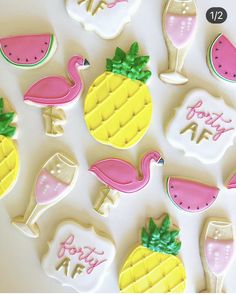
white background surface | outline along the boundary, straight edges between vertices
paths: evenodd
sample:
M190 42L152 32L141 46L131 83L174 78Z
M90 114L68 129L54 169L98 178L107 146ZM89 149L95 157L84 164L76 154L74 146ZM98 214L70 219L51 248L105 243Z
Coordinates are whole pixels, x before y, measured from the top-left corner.
M182 250L180 254L186 267L187 275L187 292L196 292L202 290L205 284L198 246L199 236L205 218L209 216L218 216L230 218L236 227L236 193L227 191L223 187L223 183L236 167L236 146L231 147L219 163L211 165L204 165L197 160L184 157L183 153L169 145L164 134L164 128L174 110L181 102L186 92L195 87L203 87L216 96L223 96L229 105L236 107L235 87L216 80L209 72L206 63L206 50L210 41L221 31L225 32L231 40L236 41L235 30L236 4L234 0L198 0L199 22L196 39L184 66L191 80L187 85L178 87L163 84L158 78L157 73L167 68L167 53L162 34L161 25L162 4L166 1L156 0L143 0L139 10L120 36L112 41L105 41L93 33L89 33L67 15L63 0L43 0L39 1L25 0L0 0L0 36L20 34L55 32L59 43L58 50L49 63L39 69L27 71L16 69L0 58L0 95L11 100L19 116L18 127L19 132L18 141L21 163L20 175L14 188L0 203L0 292L72 292L72 289L63 287L55 280L48 278L41 269L40 260L47 249L47 242L53 237L56 226L65 218L75 218L79 221L94 224L97 228L106 232L113 238L117 248L117 255L110 271L98 291L103 292L118 292L118 273L127 256L138 241L140 228L144 225L146 217L157 217L165 212L169 212L175 222L181 229ZM150 86L153 97L154 109L151 127L146 135L139 144L127 151L121 151L97 143L88 133L83 117L84 95L72 109L67 111L68 120L63 137L56 139L45 137L40 109L24 105L23 94L29 85L45 75L61 74L65 75L67 61L73 54L80 53L87 57L91 64L91 68L83 73L86 88L84 94L93 80L104 71L106 57L112 56L117 45L126 50L135 39L141 44L142 53L151 55L150 67L153 72ZM45 213L38 222L41 232L40 237L35 240L25 237L9 223L15 215L23 214L28 203L35 177L40 167L53 153L58 151L65 152L74 156L80 164L79 178L74 190L68 197ZM95 177L87 172L88 168L93 162L110 156L122 157L137 165L141 154L151 149L161 150L165 160L164 168L153 166L151 182L144 190L136 194L122 197L119 207L111 212L110 217L106 219L93 212L92 205L97 196L100 184ZM223 188L218 200L211 209L201 215L188 215L175 208L169 200L163 188L163 177L171 175L188 177ZM209 7L222 5L229 13L227 22L221 25L212 25L205 20L205 12ZM235 282L236 260L225 279L225 291L236 292Z

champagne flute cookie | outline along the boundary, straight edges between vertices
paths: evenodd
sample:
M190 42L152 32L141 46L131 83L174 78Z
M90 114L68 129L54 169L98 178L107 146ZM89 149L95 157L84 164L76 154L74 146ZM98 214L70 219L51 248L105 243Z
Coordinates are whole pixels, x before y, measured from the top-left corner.
M129 194L133 193L142 189L149 183L150 177L150 164L154 161L158 164L164 164L164 161L159 153L160 152L153 151L148 153L142 158L141 167L141 173L139 174L136 168L129 163L120 159L112 158L99 161L92 165L89 170L103 183L105 184L105 187L102 187L100 191L100 197L96 203L94 208L98 213L102 215L107 216L111 207L114 207L118 205L119 198L120 196L120 192L124 193Z
M57 280L64 286L70 286L78 292L84 293L94 291L99 287L105 276L115 256L116 251L113 242L102 233L97 232L93 226L84 226L72 220L68 220L59 225L54 238L49 244L49 249L42 260L42 266L45 272L48 276Z
M18 216L13 219L12 224L18 228L22 232L29 237L33 238L37 238L39 236L40 232L39 228L36 222L41 215L48 209L60 201L68 195L72 190L77 179L78 173L78 168L77 164L66 156L60 153L56 153L44 164L39 173L34 184L34 185L27 209L26 210L24 216Z
M16 126L12 125L12 124L16 118L16 114L11 111L6 111L5 105L7 101L0 97L0 199L9 192L14 185L18 176L19 170L19 154L15 143L13 138L16 136Z
M211 218L206 221L203 229L200 241L200 252L204 269L206 281L206 290L203 292L210 293L223 293L222 289L225 276L234 258L235 254L235 243L233 227L232 223L226 220L218 218Z
M52 34L39 34L37 35L22 35L7 37L0 38L0 51L5 60L11 64L17 67L26 69L30 69L39 67L45 64L54 54L56 50L57 46L56 37Z
M136 41L132 45L128 53L117 47L114 59L107 59L106 72L99 76L93 83L89 90L85 100L84 111L84 115L87 127L92 136L98 141L104 144L121 149L128 149L140 141L148 129L150 125L152 114L152 99L150 91L146 84L151 75L151 71L143 70L149 59L149 56L138 56L139 47Z
M171 84L184 84L188 82L188 78L182 73L182 70L186 56L195 34L197 21L197 12L195 0L168 0L165 9L163 16L163 30L164 36L168 50L169 62L169 66L167 71L160 74L160 78L163 82Z
M179 230L175 228L171 229L171 222L169 216L165 215L156 224L152 218L150 218L148 229L143 228L141 236L141 245L137 246L128 257L121 270L119 276L119 286L122 293L184 293L186 286L186 275L185 268L181 260L177 256L181 247L181 242L178 240Z
M66 122L66 117L64 111L57 106L67 106L75 102L81 95L83 91L83 82L80 73L78 73L78 70L83 70L89 66L89 62L83 57L79 55L71 57L68 63L68 71L70 78L70 83L64 77L58 76L52 76L44 78L40 80L31 86L27 91L24 96L24 102L35 105L38 107L44 107L43 111L43 115L45 122L46 135L51 136L61 136L64 132L62 125Z
M212 74L217 78L223 81L229 82L232 83L236 83L236 48L231 42L225 35L221 33L214 40L211 44L208 51L207 60L209 68Z
M86 30L95 32L101 37L105 39L112 39L116 37L120 34L124 27L131 19L132 14L134 14L138 8L142 0L66 0L66 8L69 15L74 19L78 21L83 25Z

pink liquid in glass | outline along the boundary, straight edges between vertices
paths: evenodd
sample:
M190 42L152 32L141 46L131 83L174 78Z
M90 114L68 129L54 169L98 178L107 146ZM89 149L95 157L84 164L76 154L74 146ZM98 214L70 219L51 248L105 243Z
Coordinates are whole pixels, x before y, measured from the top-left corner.
M232 240L221 240L213 239L208 237L205 242L205 252L206 258L208 265L212 272L216 275L218 275L222 273L226 270L232 259L234 254L234 241Z
M180 49L186 47L191 38L194 33L196 26L196 16L186 15L171 14L167 14L166 16L165 23L166 32L169 38L173 44L175 48Z
M63 183L51 174L46 170L43 169L39 175L37 179L35 189L36 199L37 203L42 205L47 204L53 201L62 196L62 195L68 187L69 186Z

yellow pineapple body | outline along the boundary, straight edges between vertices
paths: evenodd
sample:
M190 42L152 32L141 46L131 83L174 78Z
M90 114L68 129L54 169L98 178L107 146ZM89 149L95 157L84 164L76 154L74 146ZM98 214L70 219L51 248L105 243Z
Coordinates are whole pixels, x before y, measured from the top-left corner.
M110 145L117 148L124 149L130 148L142 138L146 132L150 124L152 115L152 100L150 92L147 85L137 80L132 80L124 76L112 73L113 72L105 72L95 80L90 88L85 101L84 113L87 126L92 136L98 141L104 144Z
M143 246L139 246L133 251L126 261L120 273L119 278L119 285L121 292L126 293L183 293L185 289L186 285L186 276L185 269L180 259L177 256L155 252L154 252Z
M1 197L6 194L11 187L12 187L15 182L18 175L19 169L19 157L18 152L14 143L13 140L4 136L0 135L0 197Z

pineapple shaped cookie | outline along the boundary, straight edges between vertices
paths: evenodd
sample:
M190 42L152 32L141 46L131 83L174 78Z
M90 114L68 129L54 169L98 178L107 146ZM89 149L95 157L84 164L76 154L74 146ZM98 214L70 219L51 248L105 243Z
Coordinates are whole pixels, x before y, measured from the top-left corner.
M117 48L113 59L107 59L106 71L95 80L89 90L85 100L84 113L85 120L90 133L95 139L101 143L121 149L126 149L131 147L137 143L144 135L149 127L152 114L152 100L150 92L146 84L152 73L147 70L143 70L149 60L149 56L138 56L139 48L138 43L134 42L130 48L129 52L125 53L122 49Z
M168 215L166 215L160 219L160 226L157 225L152 218L150 219L148 229L142 228L141 239L142 244L133 250L133 251L129 256L122 268L119 277L119 286L122 293L183 293L186 286L186 277L184 265L177 256L181 246L181 242L178 241L179 230L175 229L170 229L170 219Z
M15 116L15 112L4 112L4 102L3 98L0 98L0 168L0 198L2 197L11 189L15 182L18 175L19 167L19 157L17 149L14 142L12 138L13 138L16 132L16 127L11 125L14 120Z

